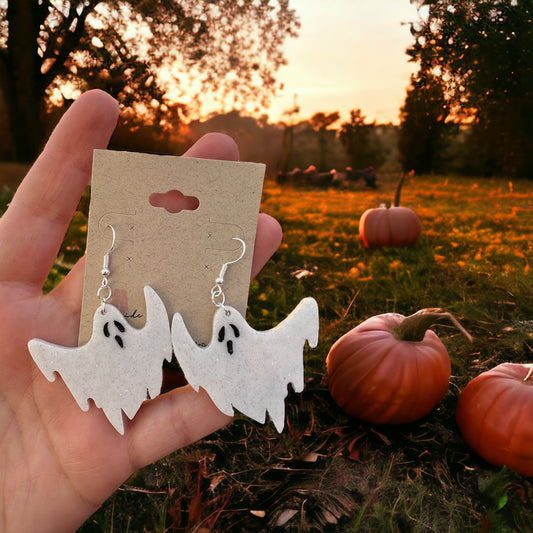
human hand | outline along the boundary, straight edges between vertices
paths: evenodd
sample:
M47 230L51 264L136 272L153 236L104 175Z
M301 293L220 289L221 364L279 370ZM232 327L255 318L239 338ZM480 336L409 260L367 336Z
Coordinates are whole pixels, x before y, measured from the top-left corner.
M124 437L117 433L101 410L92 406L88 412L82 412L62 380L49 383L35 365L27 349L27 342L32 338L45 338L53 343L68 346L77 345L85 262L82 258L61 283L47 295L42 295L42 287L54 262L75 209L90 178L93 149L105 148L114 129L119 112L117 103L108 95L100 91L88 91L75 102L57 126L44 150L20 186L9 208L0 221L0 498L0 531L5 533L37 531L58 533L74 531L136 470L209 434L229 422L230 418L220 412L202 389L197 393L189 386L176 389L144 403L133 420L127 423ZM252 273L256 275L281 243L281 229L274 219L262 214L259 218ZM221 134L210 134L200 139L185 155L192 157L238 160L238 149L230 138Z

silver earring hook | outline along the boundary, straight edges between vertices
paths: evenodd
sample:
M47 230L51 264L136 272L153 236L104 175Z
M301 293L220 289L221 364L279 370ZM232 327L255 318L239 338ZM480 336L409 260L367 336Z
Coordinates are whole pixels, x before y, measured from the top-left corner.
M211 291L211 295L212 303L217 307L222 307L225 311L227 315L231 312L225 307L225 296L221 286L224 281L224 277L226 272L229 265L234 264L241 260L244 256L246 251L246 246L245 241L239 238L235 237L232 239L240 242L242 246L242 250L240 256L236 259L224 263L220 271L219 275L216 279L216 284L212 287Z
M104 254L103 265L101 271L102 276L103 276L101 284L97 292L97 297L101 300L102 304L102 313L105 314L105 307L107 302L111 297L113 292L108 282L108 277L110 274L110 270L109 266L110 260L110 254L114 249L116 241L116 233L114 228L111 224L107 224L106 228L110 227L112 234L112 241L111 246L108 251Z
M240 242L242 247L242 250L240 255L237 259L224 263L222 267L218 277L216 280L217 283L223 283L225 274L229 265L234 264L241 260L245 254L246 250L246 246L245 241L241 239L233 236L232 240L236 240Z
M114 249L116 241L116 233L114 228L111 224L107 224L106 229L109 228L111 229L112 235L112 242L111 246L108 251L105 255L109 255Z

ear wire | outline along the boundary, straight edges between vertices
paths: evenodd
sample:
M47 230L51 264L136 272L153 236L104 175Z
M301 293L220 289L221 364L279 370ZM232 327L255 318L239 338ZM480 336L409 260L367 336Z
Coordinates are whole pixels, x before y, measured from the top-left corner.
M211 299L213 304L217 307L222 307L225 311L227 315L229 312L225 306L225 296L223 291L222 286L227 269L229 265L234 264L241 260L244 256L246 251L246 246L245 241L241 239L233 236L233 240L240 241L242 248L240 256L236 259L227 262L222 265L219 275L216 279L216 284L212 287L211 292Z
M106 304L112 296L112 289L108 282L108 277L110 274L110 254L114 249L116 241L116 233L114 227L109 224L105 228L110 228L112 233L112 241L111 245L109 249L104 255L103 261L103 265L101 271L102 276L102 281L100 286L97 292L97 296L102 303L102 314L105 314L106 310Z

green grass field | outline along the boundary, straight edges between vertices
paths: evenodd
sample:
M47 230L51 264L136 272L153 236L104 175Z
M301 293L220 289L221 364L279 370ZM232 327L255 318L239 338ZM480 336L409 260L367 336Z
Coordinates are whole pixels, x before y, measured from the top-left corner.
M533 361L533 286L531 268L533 253L533 182L416 175L405 184L401 204L416 211L423 225L422 237L413 248L365 249L358 235L358 220L365 209L393 201L396 176L382 178L379 190L299 190L266 184L262 210L277 217L285 230L282 248L250 287L248 320L257 329L268 329L284 318L304 296L314 296L320 304L321 329L319 346L305 352L306 388L302 394L290 393L286 403L287 424L280 436L269 422L265 427L238 416L230 426L136 474L81 528L79 532L268 531L401 532L533 531L533 483L508 469L490 466L464 444L453 417L458 395L471 378L503 361L529 362ZM407 315L425 307L441 307L453 312L474 338L471 344L453 326L444 324L434 327L450 353L452 368L449 391L441 403L422 420L401 427L379 426L361 422L344 415L328 395L324 361L333 342L365 319L380 313L395 312ZM83 248L84 217L79 213L64 248L70 262ZM64 275L65 267L58 265L50 281L51 285Z
M302 190L266 185L262 209L280 219L285 235L283 246L251 286L248 321L257 329L270 328L286 316L303 296L312 295L318 300L321 314L320 346L305 353L306 387L304 394L290 394L287 403L287 426L280 436L271 425L261 426L239 416L232 425L138 473L80 531L91 531L340 531L396 532L533 531L533 486L529 480L505 468L489 466L466 447L453 419L457 397L469 379L503 361L525 362L533 359L533 285L531 278L533 203L533 182L416 176L405 185L401 204L416 210L423 224L423 236L413 248L365 249L358 236L358 220L365 209L392 201L396 177L382 180L379 190ZM454 328L445 324L435 328L450 353L453 368L449 391L442 402L424 419L406 426L390 427L362 423L343 414L328 395L324 361L333 342L368 317L389 311L408 315L423 307L442 307L454 313L475 339L471 344Z

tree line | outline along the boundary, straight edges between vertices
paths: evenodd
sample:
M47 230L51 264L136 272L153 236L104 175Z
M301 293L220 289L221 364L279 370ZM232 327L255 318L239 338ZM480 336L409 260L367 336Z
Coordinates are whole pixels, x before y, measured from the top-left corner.
M287 39L298 35L299 17L286 0L183 0L164 2L114 0L54 1L8 0L0 5L0 114L6 117L6 131L0 131L2 144L10 147L10 159L32 162L41 148L58 106L67 107L74 92L97 87L108 91L122 103L121 130L137 131L148 124L162 144L169 141L180 124L189 121L189 108L169 98L169 89L184 83L186 71L197 84L198 100L191 105L199 104L213 88L222 89L217 94L248 105L250 112L263 106L279 86L275 78L279 67L286 63L282 48ZM400 114L397 146L401 168L422 173L452 171L480 175L533 176L533 0L409 0L418 7L419 18L410 25L413 42L406 52L420 69L412 76ZM368 124L359 109L352 110L349 120L339 126L337 139L351 167L379 166L387 157L388 141L384 146L376 123ZM317 145L316 166L326 168L331 157L333 125L339 121L338 113L318 113L308 121ZM298 126L288 121L282 130L280 168L287 168L297 152L293 135Z
M419 20L411 24L411 33L415 42L406 50L411 59L419 64L418 73L412 77L401 115L399 138L401 159L404 169L412 168L420 172L440 171L449 169L477 175L501 175L533 178L533 0L411 0L418 8Z
M220 98L262 106L279 86L275 78L277 70L287 62L282 51L284 42L298 33L299 20L287 0L178 0L172 1L104 0L6 0L0 4L0 92L7 118L14 159L31 162L40 151L47 133L44 127L46 113L55 105L68 106L74 93L93 88L105 89L122 104L121 120L131 128L138 128L140 120L162 131L170 129L187 117L188 108L169 98L169 90L178 91L188 83L195 82L198 105L204 97L213 97L213 86Z

